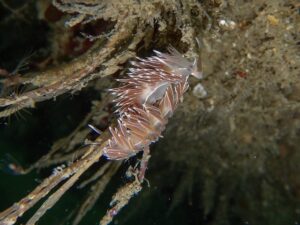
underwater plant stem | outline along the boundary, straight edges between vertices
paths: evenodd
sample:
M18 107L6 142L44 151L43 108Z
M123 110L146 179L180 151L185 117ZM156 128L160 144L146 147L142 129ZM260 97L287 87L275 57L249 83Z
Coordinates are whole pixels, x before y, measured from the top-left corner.
M69 166L63 169L57 170L48 178L43 181L37 188L19 202L14 204L9 208L0 214L0 225L7 225L14 224L18 218L24 214L28 210L36 204L40 199L44 197L54 188L61 182L66 179L71 178L65 184L54 193L52 194L35 214L32 218L32 222L36 221L36 219L41 217L46 211L49 208L56 203L64 192L68 190L75 182L80 176L84 172L93 164L99 160L102 155L102 151L103 147L107 145L106 141L99 146L91 146L87 149L87 153L80 159ZM26 224L35 224L29 222ZM75 175L71 177L74 173Z
M97 161L98 161L102 154L102 150L98 151L97 151L95 155L93 154L89 157L86 163L84 163L82 167L78 169L74 175L64 184L56 191L51 195L48 198L42 205L35 213L27 223L27 225L33 225L45 214L47 210L53 207L53 206L69 188L73 186L73 185L84 172L92 165Z

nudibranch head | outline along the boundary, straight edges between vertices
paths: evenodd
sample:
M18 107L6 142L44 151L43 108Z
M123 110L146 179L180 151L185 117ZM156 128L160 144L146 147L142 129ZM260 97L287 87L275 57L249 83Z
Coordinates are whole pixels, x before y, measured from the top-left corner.
M191 75L198 79L202 79L203 76L201 71L199 71L198 64L200 64L200 62L198 58L196 58L192 61L189 60L182 56L175 48L171 47L168 48L169 54L165 53L162 53L158 51L153 51L157 54L156 59L158 60L170 69L171 72L178 75L179 74L184 78L186 78Z

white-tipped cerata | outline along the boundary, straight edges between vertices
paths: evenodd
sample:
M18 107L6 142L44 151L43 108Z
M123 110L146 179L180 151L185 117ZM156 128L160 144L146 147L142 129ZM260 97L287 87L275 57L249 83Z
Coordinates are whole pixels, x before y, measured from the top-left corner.
M198 71L197 63L196 59L192 62L183 57L174 47L169 47L169 53L162 53L155 50L156 56L149 57L144 59L137 57L137 61L131 62L133 68L129 69L128 78L117 80L123 84L120 87L108 90L115 96L114 102L117 108L116 112L119 114L118 125L114 128L110 127L111 138L109 139L108 144L105 148L104 154L108 159L117 160L126 159L132 156L146 148L153 142L157 141L165 127L169 118L173 113L188 87L187 79L189 75L195 76L197 78L202 78L202 73Z

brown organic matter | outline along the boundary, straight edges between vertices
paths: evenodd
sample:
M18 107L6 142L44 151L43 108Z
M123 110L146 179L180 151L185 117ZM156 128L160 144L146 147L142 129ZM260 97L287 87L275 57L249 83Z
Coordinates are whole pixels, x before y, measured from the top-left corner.
M65 220L78 224L95 223L102 216L101 224L108 224L115 218L121 224L136 224L142 219L145 224L296 224L300 222L300 192L299 159L300 133L299 2L291 0L240 1L155 0L87 1L77 0L12 2L0 0L2 14L0 24L1 34L12 38L14 32L4 32L8 24L30 24L34 21L42 21L48 29L47 42L37 54L25 60L14 50L10 61L5 59L11 52L0 49L1 61L15 66L0 64L1 78L0 114L3 118L0 131L0 157L7 153L20 160L3 160L3 169L19 176L2 173L0 185L1 197L1 207L0 220L2 224L12 224L22 215L30 217L27 224L53 224L64 223L61 219L65 217L64 207L54 204L62 197L60 201L69 204L70 216ZM200 58L204 80L200 89L198 80L190 79L190 87L173 116L168 122L162 139L151 147L151 157L145 177L149 183L139 179L139 161L148 161L140 155L125 162L107 161L99 156L108 136L107 128L115 122L114 109L106 90L117 86L116 79L123 78L135 56L144 57L152 56L152 50L165 51L170 44L190 59ZM103 131L100 136L88 128L88 123ZM44 202L38 210L29 210L39 200ZM67 105L69 101L70 111L60 105ZM33 115L25 115L24 110L29 110ZM22 193L13 191L23 186ZM18 112L24 119L16 119ZM34 177L39 177L39 183L34 182ZM85 105L88 109L82 110L80 105ZM25 61L30 65L24 70ZM37 136L46 140L41 143ZM20 34L16 40L23 41ZM33 173L42 170L40 175ZM111 195L114 199L108 204ZM126 173L127 177L119 178ZM68 112L69 120L64 112ZM7 124L5 118L10 118ZM51 208L44 217L40 218ZM91 221L94 213L96 217Z

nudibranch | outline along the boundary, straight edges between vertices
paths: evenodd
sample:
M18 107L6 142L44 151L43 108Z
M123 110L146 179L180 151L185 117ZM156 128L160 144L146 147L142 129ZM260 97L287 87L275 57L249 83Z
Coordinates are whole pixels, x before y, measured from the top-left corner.
M202 73L198 70L197 63L197 59L191 61L182 56L175 48L170 47L168 53L162 53L158 51L154 51L155 55L144 59L140 58L130 64L132 65L126 78L117 80L122 84L120 87L109 90L115 97L116 112L119 116L117 126L109 128L111 137L108 141L108 145L104 149L104 154L108 159L115 160L127 159L141 151L149 147L151 143L157 141L166 125L169 117L171 117L179 102L181 102L184 94L188 88L188 77L191 75L199 79L202 79Z

